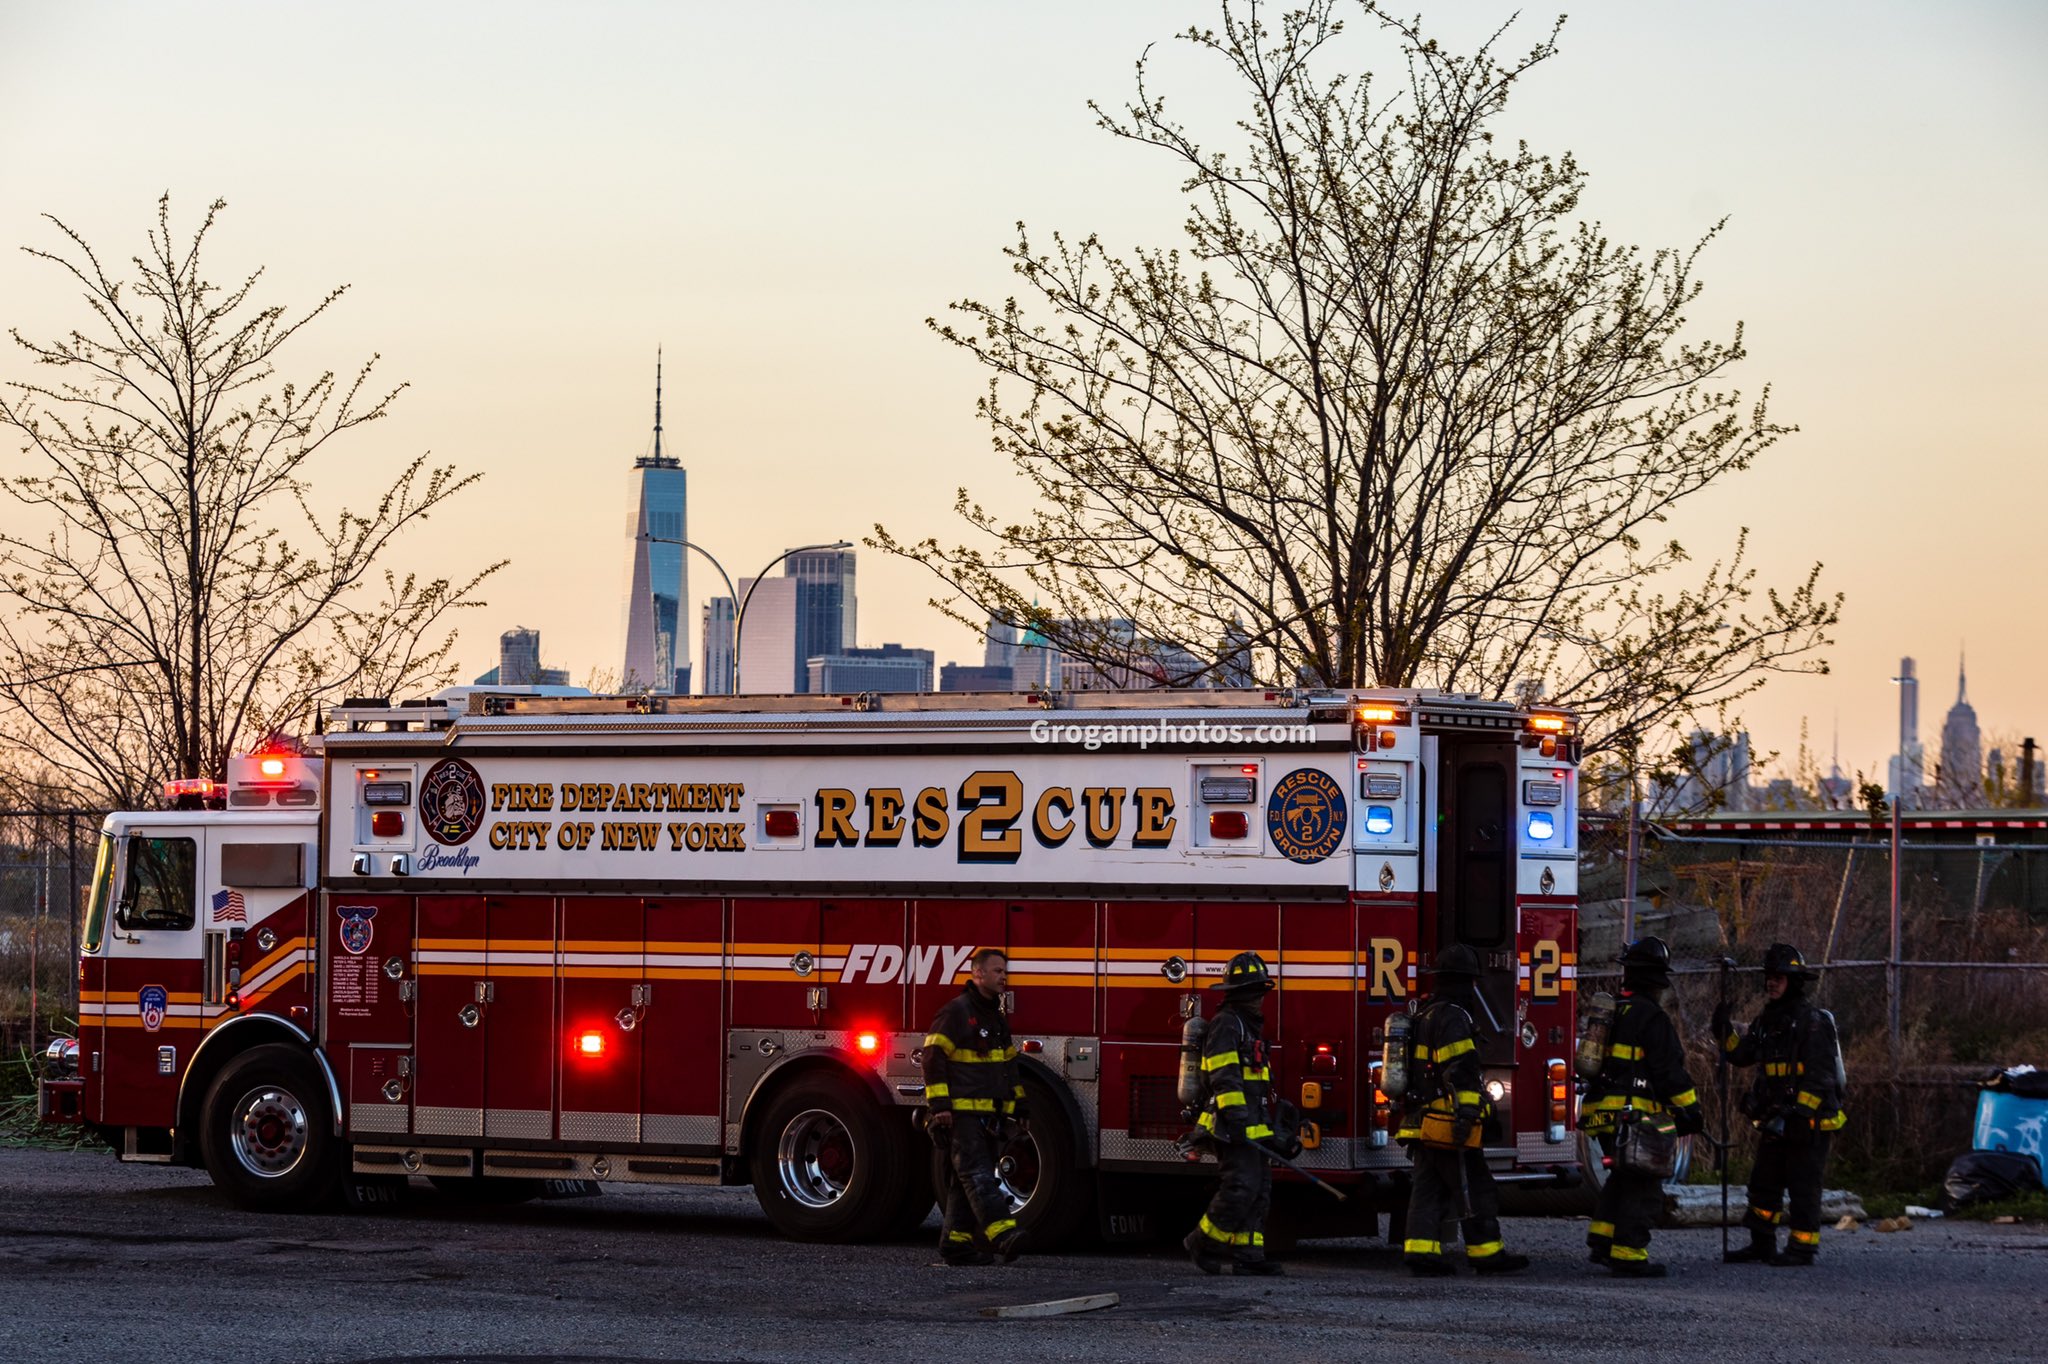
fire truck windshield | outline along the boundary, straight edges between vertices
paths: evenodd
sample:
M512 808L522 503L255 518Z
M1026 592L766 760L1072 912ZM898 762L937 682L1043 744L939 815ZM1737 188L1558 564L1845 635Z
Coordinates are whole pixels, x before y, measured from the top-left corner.
M114 878L116 842L111 834L103 834L100 839L87 909L82 930L81 950L87 954L97 953L101 946Z

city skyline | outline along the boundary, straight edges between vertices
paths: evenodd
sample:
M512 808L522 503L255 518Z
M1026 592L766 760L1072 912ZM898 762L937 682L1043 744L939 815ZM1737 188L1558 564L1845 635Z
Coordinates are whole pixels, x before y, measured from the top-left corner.
M786 545L863 536L871 523L951 541L958 485L1006 517L1028 506L972 413L982 379L923 328L953 298L1006 293L1012 223L1101 234L1118 247L1181 245L1171 171L1096 130L1085 101L1122 104L1137 55L1152 43L1160 91L1209 128L1238 112L1171 34L1216 16L1208 3L1051 4L1027 27L998 12L797 6L797 17L619 4L570 14L508 7L303 14L235 5L11 7L0 20L0 145L11 167L0 244L50 246L55 213L115 262L132 253L162 190L186 224L217 194L231 201L215 238L222 275L266 264L260 297L304 308L341 281L354 288L307 339L312 373L382 352L381 373L413 385L389 417L312 475L315 504L332 509L422 451L489 474L468 500L397 546L395 565L452 577L510 547L514 560L463 627L459 676L495 663L498 625L531 624L577 677L619 656L619 484L605 471L646 442L645 355L667 345L669 422L688 451L698 539L731 567L754 568ZM1684 508L1668 529L1706 564L1748 523L1763 582L1785 584L1816 559L1849 600L1827 678L1781 678L1736 709L1761 748L1794 754L1802 716L1821 767L1838 714L1844 766L1877 779L1895 745L1895 660L1939 657L1966 635L1983 747L2047 727L2048 638L2012 610L2038 546L2044 483L2029 406L2048 282L2035 225L2048 209L2048 101L2031 72L2048 32L2038 6L1730 5L1699 12L1595 2L1573 8L1559 56L1520 89L1506 123L1541 152L1573 151L1592 174L1585 213L1621 241L1685 246L1727 214L1728 229L1703 255L1699 333L1721 336L1742 318L1751 355L1730 377L1804 430ZM863 565L866 637L932 648L940 662L980 658L981 641L925 606L935 581L873 552ZM6 325L53 336L75 322L76 299L30 257L0 251ZM284 49L301 52L291 90L256 120L229 83L195 83L164 100L162 65L260 67ZM1423 23L1453 45L1483 38L1514 6L1488 2L1427 8ZM104 92L49 138L44 110L68 106L68 74L89 53ZM1390 73L1392 48L1359 31L1344 65ZM1548 22L1525 16L1508 45L1534 42ZM685 636L706 595L693 591L677 612Z

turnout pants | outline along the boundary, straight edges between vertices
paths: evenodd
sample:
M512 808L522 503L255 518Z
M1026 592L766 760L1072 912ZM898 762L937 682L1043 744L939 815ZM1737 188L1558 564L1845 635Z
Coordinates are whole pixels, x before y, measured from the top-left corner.
M1412 1149L1413 1167L1404 1254L1407 1259L1443 1260L1446 1245L1454 1241L1461 1226L1467 1260L1479 1262L1502 1252L1497 1190L1481 1152L1444 1150L1415 1143ZM1465 1204L1469 1188L1469 1209Z
M1663 1208L1662 1182L1658 1177L1625 1168L1615 1161L1616 1143L1612 1133L1599 1136L1600 1147L1610 1161L1605 1182L1598 1197L1586 1240L1593 1251L1607 1254L1611 1262L1647 1262L1651 1227Z
M1244 1141L1227 1144L1214 1145L1221 1172L1220 1182L1198 1226L1203 1235L1241 1262L1256 1262L1265 1259L1265 1241L1263 1229L1271 1204L1272 1176L1271 1164L1259 1150Z
M1832 1136L1818 1131L1761 1140L1749 1186L1749 1204L1743 1224L1759 1237L1772 1235L1779 1225L1789 1227L1788 1249L1816 1252L1819 1244L1823 1176ZM1788 1192L1790 1200L1789 1215L1781 1210Z
M995 1168L999 1147L985 1120L961 1113L953 1119L947 1153L951 1172L947 1188L940 1243L941 1252L957 1254L975 1249L977 1227L982 1238L992 1240L1017 1226L1008 1199L998 1183Z

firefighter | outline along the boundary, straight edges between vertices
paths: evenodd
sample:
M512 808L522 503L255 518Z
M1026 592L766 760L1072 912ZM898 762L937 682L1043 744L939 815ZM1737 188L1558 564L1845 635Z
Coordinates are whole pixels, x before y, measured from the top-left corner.
M948 1265L971 1265L1013 1261L1023 1248L1024 1234L997 1179L995 1165L1004 1146L1028 1134L1028 1117L1011 1034L1000 1002L1007 983L1007 955L999 949L983 948L973 956L969 984L940 1010L923 1042L923 1063L928 1129L934 1142L946 1152L950 1168L941 1234L940 1253Z
M1603 1066L1590 1083L1582 1108L1581 1130L1598 1138L1609 1167L1588 1232L1589 1258L1621 1277L1664 1277L1667 1267L1649 1260L1650 1227L1662 1208L1662 1178L1624 1165L1619 1157L1622 1124L1668 1111L1680 1136L1704 1129L1697 1092L1686 1069L1682 1044L1661 1000L1670 985L1670 951L1664 940L1650 935L1631 943L1617 959L1623 967L1623 982Z
M1726 1252L1728 1262L1794 1267L1813 1265L1819 1247L1822 1181L1832 1136L1846 1122L1838 1064L1838 1041L1833 1017L1806 997L1808 982L1818 979L1794 945L1771 945L1763 963L1768 1003L1744 1033L1735 1029L1725 1000L1717 1009L1712 1022L1715 1035L1730 1064L1759 1068L1741 1108L1760 1134L1744 1223L1751 1235L1750 1246ZM1775 1242L1779 1222L1788 1222L1788 1242L1781 1252ZM1789 1217L1780 1209L1789 1192Z
M1194 1264L1206 1274L1220 1274L1227 1266L1242 1275L1282 1274L1282 1266L1265 1258L1264 1225L1271 1201L1272 1173L1263 1146L1275 1138L1268 1111L1271 1077L1263 1036L1263 997L1274 988L1268 967L1256 952L1240 952L1228 961L1223 979L1211 988L1223 995L1223 1004L1204 1032L1202 1064L1205 1095L1196 1128L1213 1148L1221 1171L1218 1187L1198 1225L1183 1242Z
M1413 1164L1403 1263L1417 1276L1447 1276L1456 1272L1444 1249L1448 1224L1460 1221L1467 1260L1479 1274L1510 1273L1528 1267L1528 1257L1504 1251L1498 1215L1498 1194L1481 1149L1481 1128L1491 1109L1484 1091L1475 1024L1480 961L1473 948L1457 943L1438 954L1431 997L1415 1021L1410 1040L1411 1057L1403 1120L1396 1137L1407 1145Z

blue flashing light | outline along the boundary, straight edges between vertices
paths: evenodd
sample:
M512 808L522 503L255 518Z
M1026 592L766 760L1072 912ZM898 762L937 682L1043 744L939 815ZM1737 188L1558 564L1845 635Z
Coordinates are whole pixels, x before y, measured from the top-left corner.
M1546 841L1552 838L1555 832L1555 820L1551 813L1544 811L1533 811L1528 815L1527 826L1528 837L1533 841Z
M1382 805L1368 806L1365 817L1365 829L1369 834L1382 835L1391 833L1394 828L1394 819L1391 807Z

